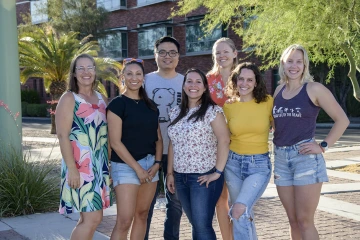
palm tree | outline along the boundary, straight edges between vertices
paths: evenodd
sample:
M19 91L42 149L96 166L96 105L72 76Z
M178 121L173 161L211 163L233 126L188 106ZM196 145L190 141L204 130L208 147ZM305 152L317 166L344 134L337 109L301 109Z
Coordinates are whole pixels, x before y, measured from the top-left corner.
M96 58L100 49L96 41L90 41L91 36L86 37L81 40L76 39L79 33L74 32L70 32L66 34L58 35L53 28L47 27L43 29L39 27L32 27L30 31L25 30L19 32L19 60L21 68L20 80L23 85L29 77L35 77L43 78L46 91L50 93L53 102L57 102L61 96L67 89L67 82L71 60L78 54L86 53L94 57L96 62L97 90L101 93L107 96L105 88L98 79L103 79L113 83L119 87L118 76L122 65L118 62L109 58ZM56 132L55 121L54 114L51 118L52 125L51 132L54 135Z

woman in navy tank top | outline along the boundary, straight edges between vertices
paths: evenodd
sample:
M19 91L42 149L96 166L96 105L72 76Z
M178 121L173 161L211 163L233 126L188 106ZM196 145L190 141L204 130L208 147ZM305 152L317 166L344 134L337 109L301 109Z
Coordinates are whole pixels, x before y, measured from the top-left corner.
M274 94L273 118L275 123L274 142L275 165L274 172L274 177L280 199L286 211L289 220L291 239L315 240L320 238L314 224L314 216L320 197L322 183L328 181L325 162L322 154L340 138L349 124L348 118L331 93L326 87L319 83L315 82L309 72L309 59L306 51L301 45L291 45L281 54L279 72L281 81ZM317 116L321 107L334 121L334 125L326 137L317 142L314 138Z

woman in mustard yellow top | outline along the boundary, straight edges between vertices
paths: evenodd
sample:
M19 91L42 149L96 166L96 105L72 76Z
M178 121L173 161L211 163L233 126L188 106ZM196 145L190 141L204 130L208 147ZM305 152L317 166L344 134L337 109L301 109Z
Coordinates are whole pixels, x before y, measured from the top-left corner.
M231 133L230 151L225 169L225 177L229 192L232 205L229 212L229 216L233 222L233 234L235 240L250 240L257 239L256 231L254 221L253 207L265 190L271 175L271 165L268 147L268 139L270 126L273 120L272 115L273 98L267 94L265 83L257 66L252 63L241 63L233 71L227 84L227 94L232 98L238 98L235 102L224 105L223 109L228 122L228 126Z

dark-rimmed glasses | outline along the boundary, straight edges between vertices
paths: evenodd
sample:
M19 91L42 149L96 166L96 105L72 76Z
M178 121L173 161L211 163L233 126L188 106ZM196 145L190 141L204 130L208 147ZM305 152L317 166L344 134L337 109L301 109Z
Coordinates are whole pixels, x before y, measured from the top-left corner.
M179 52L172 50L168 52L164 50L161 50L156 53L161 57L166 57L166 55L169 55L169 57L175 57L179 54L177 53Z
M125 64L133 62L142 63L140 64L144 65L144 61L141 59L130 58L126 58L123 60L123 64Z

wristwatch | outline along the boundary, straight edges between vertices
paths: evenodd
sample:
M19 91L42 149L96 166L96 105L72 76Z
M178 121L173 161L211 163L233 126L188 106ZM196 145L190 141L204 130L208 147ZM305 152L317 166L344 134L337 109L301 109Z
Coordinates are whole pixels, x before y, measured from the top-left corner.
M324 152L328 150L329 148L328 147L328 143L324 141L323 141L319 144L320 146L324 151Z
M215 167L215 172L221 175L223 174L223 171L221 171L216 168Z
M162 165L162 161L158 160L155 160L154 164L159 164L160 168Z

